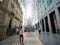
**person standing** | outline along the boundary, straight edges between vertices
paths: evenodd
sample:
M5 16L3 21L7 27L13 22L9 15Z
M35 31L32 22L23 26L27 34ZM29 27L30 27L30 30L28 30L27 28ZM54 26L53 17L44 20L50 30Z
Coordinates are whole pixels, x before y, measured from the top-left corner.
M23 34L24 32L22 27L21 25L19 33L20 39L20 43L23 43L24 42L24 38Z
M16 29L16 33L19 34L19 31L17 27Z

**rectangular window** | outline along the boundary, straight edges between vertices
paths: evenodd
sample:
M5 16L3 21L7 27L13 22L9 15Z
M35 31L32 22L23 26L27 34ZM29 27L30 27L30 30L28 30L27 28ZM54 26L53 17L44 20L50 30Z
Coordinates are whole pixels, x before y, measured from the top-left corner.
M0 7L2 5L2 1L0 0Z
M42 0L42 3L46 2L44 1L46 0Z
M52 0L47 0L47 6L49 6L52 2Z
M38 0L39 3L41 3L41 0Z
M0 0L0 7L4 7L5 5L5 1L4 0Z

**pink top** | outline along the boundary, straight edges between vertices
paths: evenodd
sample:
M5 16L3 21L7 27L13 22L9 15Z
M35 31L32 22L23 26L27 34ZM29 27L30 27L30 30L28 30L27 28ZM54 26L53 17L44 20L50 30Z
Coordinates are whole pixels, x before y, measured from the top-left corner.
M19 34L23 34L23 29L21 29L19 33Z

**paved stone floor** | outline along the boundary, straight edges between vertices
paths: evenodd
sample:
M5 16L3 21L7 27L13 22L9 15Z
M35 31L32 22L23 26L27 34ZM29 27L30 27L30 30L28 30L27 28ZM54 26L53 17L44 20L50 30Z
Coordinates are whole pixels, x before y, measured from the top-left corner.
M31 32L27 32L25 33L24 34L24 44L22 43L20 44L19 40L19 36L17 35L10 37L7 39L0 42L0 45L44 45L42 43L35 34L36 33Z
M39 35L38 32L33 32L35 33L31 32L27 32L25 33L24 34L24 44L20 44L19 40L19 36L17 35L12 36L2 41L0 41L0 45L60 45L60 34L55 34L47 32L41 32Z
M46 45L60 45L60 34L55 33L57 34L46 32L42 32L39 34L37 34L39 39L40 39L40 42L41 40L43 44Z
M29 32L31 33L28 32L25 36L25 45L44 45L42 43L35 34L37 33Z

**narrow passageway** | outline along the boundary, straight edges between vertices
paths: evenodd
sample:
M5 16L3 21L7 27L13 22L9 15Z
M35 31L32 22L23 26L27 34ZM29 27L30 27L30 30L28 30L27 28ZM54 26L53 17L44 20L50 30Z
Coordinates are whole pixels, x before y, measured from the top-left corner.
M0 45L60 45L60 0L0 0ZM23 36L24 34L24 37ZM24 42L23 40L24 39Z

